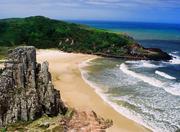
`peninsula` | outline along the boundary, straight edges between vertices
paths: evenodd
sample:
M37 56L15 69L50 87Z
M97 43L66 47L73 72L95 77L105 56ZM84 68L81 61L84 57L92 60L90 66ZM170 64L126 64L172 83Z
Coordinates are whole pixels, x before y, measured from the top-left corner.
M84 25L75 24L73 23L56 20L50 19L46 17L42 16L32 16L34 17L20 18L0 19L0 46L5 49L7 49L3 47L12 47L20 45L32 45L38 48L43 49L52 48L56 48L62 51L68 52L81 53L91 54L103 56L107 57L111 57L127 59L144 60L170 60L171 56L159 49L149 48L145 48L139 44L131 37L127 35L119 33L114 33L104 30L92 28Z

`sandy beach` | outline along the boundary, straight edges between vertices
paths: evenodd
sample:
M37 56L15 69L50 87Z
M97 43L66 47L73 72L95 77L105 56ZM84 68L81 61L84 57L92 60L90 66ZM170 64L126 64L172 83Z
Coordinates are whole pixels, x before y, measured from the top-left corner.
M107 129L107 131L112 132L143 132L150 131L144 127L125 117L121 115L113 109L96 94L93 88L90 87L82 78L79 68L79 64L89 59L97 58L97 56L91 55L78 54L70 53L65 53L55 50L38 50L37 55L38 62L48 61L49 62L50 72L52 73L53 83L54 84L56 89L60 90L61 96L64 102L69 106L74 108L78 110L94 111L99 115L106 119L110 119L113 120L113 125L111 128Z

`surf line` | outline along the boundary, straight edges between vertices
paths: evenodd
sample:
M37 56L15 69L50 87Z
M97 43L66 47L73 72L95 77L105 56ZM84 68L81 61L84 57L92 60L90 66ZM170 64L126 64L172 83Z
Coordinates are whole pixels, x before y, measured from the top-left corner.
M172 76L171 76L166 73L156 70L155 73L156 74L163 77L168 79L175 80L176 78Z

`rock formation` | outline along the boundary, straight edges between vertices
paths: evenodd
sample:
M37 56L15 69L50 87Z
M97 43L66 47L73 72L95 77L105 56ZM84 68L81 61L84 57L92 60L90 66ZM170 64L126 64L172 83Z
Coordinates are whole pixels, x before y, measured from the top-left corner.
M17 122L18 121L25 121L34 120L40 117L45 114L49 116L54 116L65 113L66 109L60 97L59 91L55 90L51 80L51 75L48 70L48 62L44 62L42 65L36 62L36 51L34 47L19 47L11 51L9 51L8 60L5 64L5 67L2 72L0 76L0 127L4 126L8 124Z
M106 120L103 118L99 116L93 111L74 111L73 116L70 120L67 118L60 121L61 126L63 126L64 130L68 132L74 132L72 131L77 132L105 132L105 130L113 125L113 121L111 120Z
M145 48L139 44L134 44L125 48L128 49L128 54L135 57L138 57L145 60L151 60L160 61L162 60L167 61L172 59L172 56L171 56L165 52L160 49L156 48Z

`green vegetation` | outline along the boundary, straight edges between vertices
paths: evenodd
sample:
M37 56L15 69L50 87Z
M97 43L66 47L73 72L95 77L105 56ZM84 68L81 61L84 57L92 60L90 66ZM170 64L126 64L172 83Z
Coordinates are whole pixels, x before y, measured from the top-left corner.
M104 30L99 29L91 28L87 26L50 19L42 16L35 16L33 17L4 19L0 20L0 59L4 58L7 53L8 49L14 47L21 45L34 46L37 48L45 49L54 48L67 52L77 52L82 53L95 54L104 56L109 57L114 57L130 59L142 59L163 60L167 60L171 59L171 56L164 52L158 49L151 49L145 48L140 45L132 38L127 35L119 33L115 33Z
M6 55L7 55L8 51L9 50L13 47L10 47L0 46L0 61L2 58L3 60Z
M6 126L6 128L0 128L0 132L2 131L3 132L9 131L12 132L16 131L19 132L23 132L27 131L34 132L38 131L39 132L62 132L64 131L64 127L60 124L61 121L65 119L69 119L69 120L73 117L74 109L71 108L70 107L65 115L59 115L55 117L49 117L46 115L45 115L38 119L34 121L23 122L19 122L14 124L9 124L11 125Z
M35 16L35 17L7 19L0 20L0 47L11 47L21 45L32 45L38 48L58 48L63 51L70 52L74 52L89 53L93 54L98 53L118 55L124 55L123 51L122 46L130 45L134 43L133 39L125 35L121 34L111 33L107 31L91 28L87 26L70 23L51 19L45 17L39 16ZM0 50L0 55L3 50Z
M32 122L33 121L29 122L21 122L9 125L6 129L7 129L7 131L15 132L13 131L22 132L28 131L35 132L35 131L42 132L50 132L55 129L56 129L57 125L59 131L63 131L63 125L62 127L59 123L60 120L64 118L64 117L61 116L53 117L44 116L40 118Z
M1 127L0 132L6 132L7 131L6 128L2 128Z

